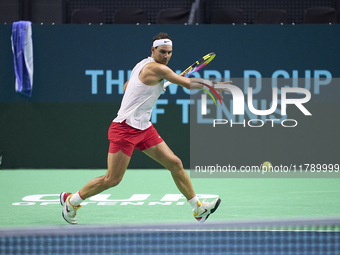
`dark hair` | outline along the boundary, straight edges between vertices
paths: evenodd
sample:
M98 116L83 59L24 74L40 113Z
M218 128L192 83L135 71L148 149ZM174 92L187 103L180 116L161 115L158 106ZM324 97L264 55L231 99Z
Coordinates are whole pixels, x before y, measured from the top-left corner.
M161 32L153 38L153 43L155 40L162 39L168 39L173 40L167 35L169 34Z

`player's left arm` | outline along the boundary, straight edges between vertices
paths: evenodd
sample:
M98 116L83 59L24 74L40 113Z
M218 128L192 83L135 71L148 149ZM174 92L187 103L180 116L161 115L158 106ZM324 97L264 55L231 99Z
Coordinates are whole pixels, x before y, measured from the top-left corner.
M159 76L175 84L177 84L191 90L199 89L203 88L206 85L213 87L218 83L219 84L227 84L231 82L232 81L224 82L214 82L212 81L199 78L187 78L179 75L174 72L168 67L164 65L160 65L158 69ZM217 89L217 90L223 99L222 91L229 92L229 93L231 92L227 89L221 88L223 89Z
M204 80L200 78L189 78L181 76L175 73L175 72L165 65L158 65L157 68L156 72L159 77L166 80L171 82L172 83L177 84L181 86L191 90L203 88L205 84L206 84L210 86L214 86L212 82L208 80Z
M177 74L172 70L168 67L166 65L158 64L155 69L155 72L157 76L161 79L166 79L166 80L171 82L172 83L177 84L184 87L188 89L190 89L190 78L183 77Z

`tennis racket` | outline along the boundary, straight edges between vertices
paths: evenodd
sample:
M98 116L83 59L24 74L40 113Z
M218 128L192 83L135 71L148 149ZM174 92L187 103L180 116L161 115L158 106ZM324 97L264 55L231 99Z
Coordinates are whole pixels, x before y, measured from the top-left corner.
M193 73L199 70L205 66L214 59L214 58L216 54L213 52L211 52L195 62L183 71L183 72L179 75L185 77L189 76ZM169 81L164 84L164 89L172 83Z

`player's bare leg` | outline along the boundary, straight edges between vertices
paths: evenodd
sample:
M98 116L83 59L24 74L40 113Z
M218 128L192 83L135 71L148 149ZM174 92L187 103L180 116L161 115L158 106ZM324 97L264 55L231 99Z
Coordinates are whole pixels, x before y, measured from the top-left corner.
M146 154L161 164L166 168L171 171L172 176L179 190L187 199L192 209L193 214L197 221L201 223L205 222L208 217L217 209L221 201L220 197L214 200L214 201L209 203L207 202L201 203L203 202L199 201L193 189L191 181L189 177L184 169L181 161L171 150L164 141L162 143L158 144L147 149L143 151Z
M167 145L164 141L143 151L146 154L158 162L170 171L178 189L188 200L194 197L195 195L190 178L184 169L181 161L172 151Z
M121 151L116 152L118 153L108 153L107 163L108 169L105 175L95 178L90 181L79 191L83 199L93 196L102 192L103 191L115 186L119 184L123 177L130 161L130 157L125 154Z
M60 193L60 200L61 204L64 208L62 214L63 218L70 224L77 224L77 219L76 215L77 211L81 206L81 202L85 199L92 196L100 193L105 190L115 186L119 184L123 177L128 165L130 161L130 157L124 154L121 150L116 153L108 153L107 164L108 162L108 169L105 175L95 178L90 181L79 191L75 194L64 192Z

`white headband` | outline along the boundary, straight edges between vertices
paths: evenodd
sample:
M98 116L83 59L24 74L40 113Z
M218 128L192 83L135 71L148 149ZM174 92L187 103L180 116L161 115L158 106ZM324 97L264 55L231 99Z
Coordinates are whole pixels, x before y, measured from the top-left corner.
M172 41L169 39L157 39L159 40L155 40L153 43L153 47L155 47L155 48L161 45L168 45L172 46Z

